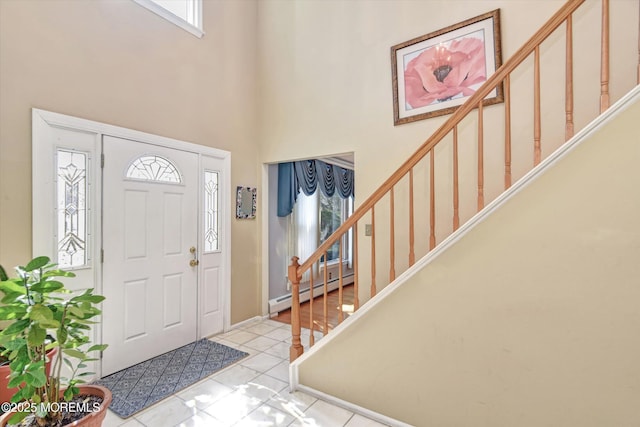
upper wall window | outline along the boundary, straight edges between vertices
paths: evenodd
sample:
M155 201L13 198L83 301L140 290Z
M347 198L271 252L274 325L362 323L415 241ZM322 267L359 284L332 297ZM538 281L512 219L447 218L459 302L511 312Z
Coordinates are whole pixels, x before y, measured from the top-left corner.
M202 21L202 0L134 0L135 2L159 15L189 32L198 37L204 36Z

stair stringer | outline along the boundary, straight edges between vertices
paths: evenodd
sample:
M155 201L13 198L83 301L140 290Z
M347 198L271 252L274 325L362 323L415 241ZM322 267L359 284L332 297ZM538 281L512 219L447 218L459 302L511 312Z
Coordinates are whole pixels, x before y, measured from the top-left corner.
M304 354L290 365L290 387L292 391L300 390L389 425L396 426L406 426L413 425L381 413L371 410L349 400L328 394L318 389L305 384L301 380L300 369L326 347L341 341L344 334L351 328L356 328L364 318L382 304L413 277L434 261L498 210L582 144L594 135L602 128L640 100L640 85L636 87L590 123L563 145L494 200L422 258L413 266L399 276L359 310L310 349L306 350ZM335 367L339 369L340 361L336 360ZM389 395L394 390L388 390Z

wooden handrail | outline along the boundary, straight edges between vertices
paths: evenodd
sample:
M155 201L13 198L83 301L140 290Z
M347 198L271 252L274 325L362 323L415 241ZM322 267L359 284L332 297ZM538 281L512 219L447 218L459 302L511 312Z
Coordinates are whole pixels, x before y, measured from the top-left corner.
M520 64L570 16L586 0L568 0L566 4L557 12L508 60L463 104L453 113L451 117L426 140L375 192L365 200L343 224L328 238L323 242L309 258L300 265L299 269L303 272L307 270L336 242L339 237L345 233L359 220L385 195L432 149L471 111L492 91Z

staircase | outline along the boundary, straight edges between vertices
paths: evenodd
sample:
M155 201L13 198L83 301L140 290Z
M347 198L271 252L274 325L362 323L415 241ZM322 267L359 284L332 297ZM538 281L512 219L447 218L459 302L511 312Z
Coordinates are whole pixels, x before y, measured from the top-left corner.
M640 225L637 219L640 208L640 194L636 189L640 178L640 85L575 136L443 242L311 349L291 364L291 387L392 426L453 426L458 427L497 426L570 426L591 427L640 425L637 403L640 399L640 308Z
M611 69L610 27L624 25L640 54L638 6L633 26L610 21L611 10L624 2L601 0L570 0L487 80L417 151L358 208L351 217L304 262L294 257L288 271L292 287L291 385L391 425L509 426L570 425L640 425L635 403L640 399L639 288L640 229L635 219L640 208L638 192L640 151L640 62L636 53L630 67ZM298 296L301 275L317 266L326 250L350 233L354 237L355 313L316 346L313 323L301 325ZM461 159L475 159L474 212L464 212L461 201L470 192L462 186ZM524 145L530 143L530 170L515 170L513 153ZM481 100L501 84L505 103L485 108ZM544 92L544 81L551 76L565 80L563 94ZM598 49L573 49L596 31L601 34ZM488 194L484 184L497 176L504 182L504 194ZM496 148L505 161L499 169L485 166L484 158L495 158ZM562 44L562 63L545 61ZM598 25L584 22L596 8ZM301 342L302 328L310 328L309 342ZM522 101L522 84L529 86L528 103ZM371 229L370 240L363 240L365 224ZM450 218L446 228L440 222L444 211ZM444 186L441 170L452 171ZM625 95L611 96L610 86ZM451 192L442 197L442 186Z
M514 182L512 151L522 148L524 134L531 143L531 168L537 167L543 159L574 136L576 132L611 106L610 84L630 89L640 82L640 42L637 18L634 32L639 51L632 69L610 71L610 0L569 0L462 105L375 192L358 207L351 217L306 260L301 263L294 256L287 272L292 288L292 341L290 356L291 363L304 352L301 328L310 328L308 349L315 344L315 324L302 325L300 319L300 282L305 272L318 267L326 252L337 242L353 236L355 311L427 254L491 201L485 190L485 183L501 173L505 192ZM476 158L476 212L462 212L461 207L461 159ZM584 46L579 41L582 33L574 35L574 15L579 16L575 26L590 32L599 31L601 35L598 49L577 52L581 59L574 61L574 45ZM580 7L593 7L595 3L600 3L599 29L581 22L586 20ZM544 92L543 76L565 79L565 94ZM484 158L497 156L487 150L503 150L504 161L501 172L492 167L485 169ZM504 97L504 103L485 110L483 99L497 89ZM557 38L564 38L564 52L560 61L555 62L552 53L558 44ZM546 124L555 131L559 110L564 122L562 133L544 132ZM444 229L436 220L449 210L452 214L449 229ZM425 221L423 211L416 212L416 205L424 206L428 213L427 230L417 229L416 224ZM512 95L512 89L522 95L522 85L531 88L526 94L532 102L527 103ZM435 171L450 169L451 175L446 183L439 182L441 175ZM428 240L427 250L420 253L415 240ZM598 81L592 79L593 67L585 64L600 64ZM343 271L338 272L340 306L342 302ZM362 244L364 224L370 230L370 242ZM323 282L326 301L329 278L324 275ZM597 108L575 108L576 97L579 107L590 103ZM450 188L450 194L440 197L442 187ZM406 253L406 259L396 259L396 253ZM523 83L528 73L532 74L531 81ZM323 335L328 333L328 327L321 327ZM383 273L379 273L379 265L386 267ZM389 244L381 248L379 240ZM517 172L522 177L527 170ZM615 82L611 82L611 75L616 76ZM424 175L426 179L415 179Z

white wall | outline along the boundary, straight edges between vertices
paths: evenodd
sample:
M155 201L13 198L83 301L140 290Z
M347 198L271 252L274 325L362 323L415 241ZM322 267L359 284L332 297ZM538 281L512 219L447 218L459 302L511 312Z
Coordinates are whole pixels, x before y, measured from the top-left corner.
M300 364L300 383L374 411L416 426L575 426L588 427L640 425L637 403L640 399L640 310L637 305L640 298L640 226L638 222L640 163L640 102L637 95L634 104L502 205L497 210L368 311L359 316Z

